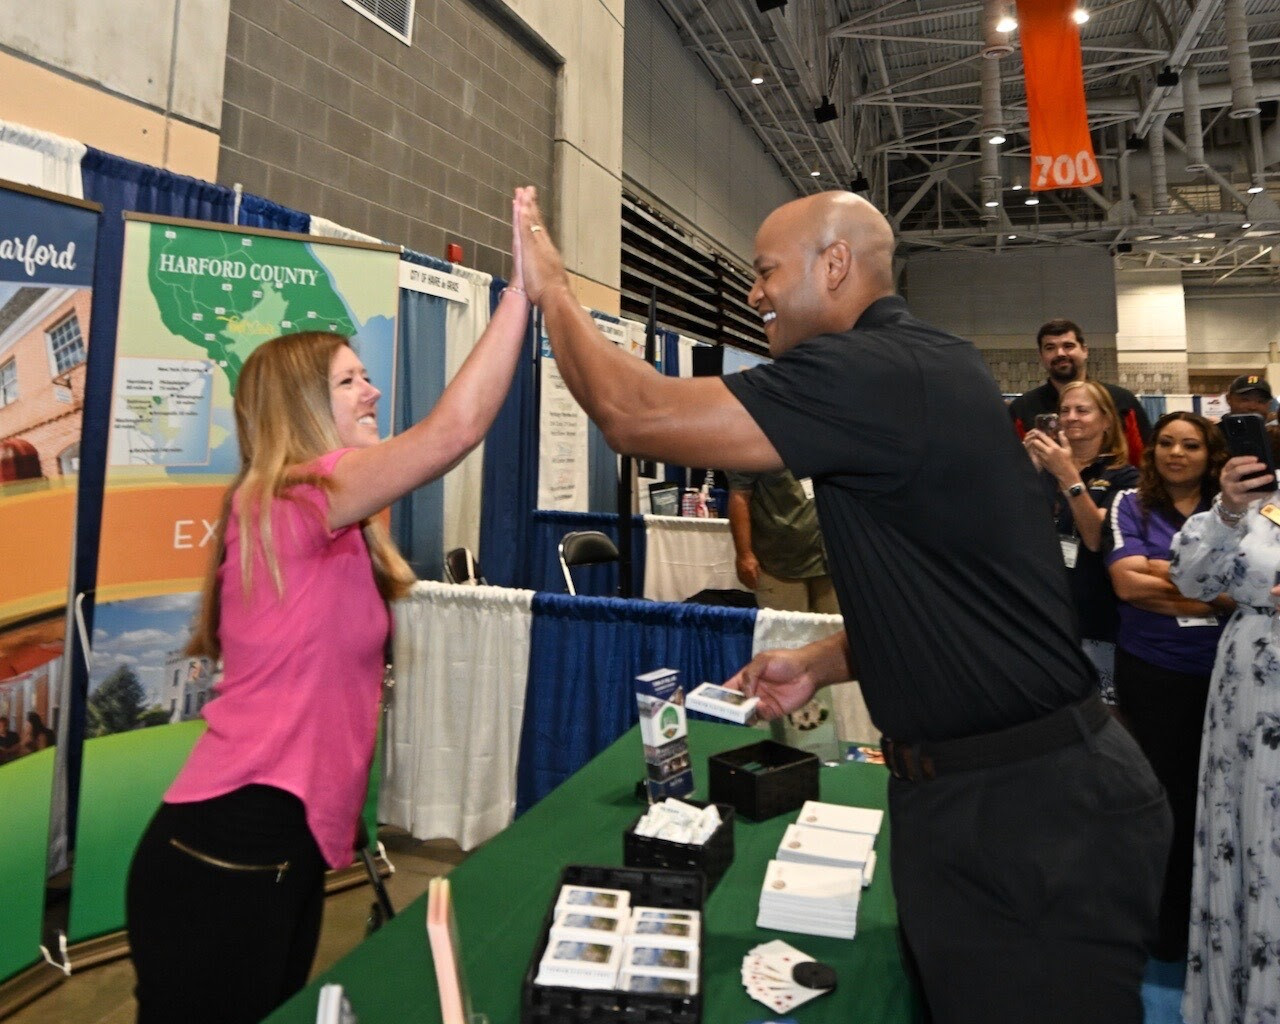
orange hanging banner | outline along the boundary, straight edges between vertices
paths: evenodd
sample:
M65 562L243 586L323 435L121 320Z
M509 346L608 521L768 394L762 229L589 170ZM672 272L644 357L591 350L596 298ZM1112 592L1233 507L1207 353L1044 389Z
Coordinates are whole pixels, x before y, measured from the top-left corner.
M1030 127L1031 155L1030 184L1034 192L1062 188L1077 188L1101 183L1102 179L1088 130L1079 31L1072 17L1078 0L1018 0L1017 9Z

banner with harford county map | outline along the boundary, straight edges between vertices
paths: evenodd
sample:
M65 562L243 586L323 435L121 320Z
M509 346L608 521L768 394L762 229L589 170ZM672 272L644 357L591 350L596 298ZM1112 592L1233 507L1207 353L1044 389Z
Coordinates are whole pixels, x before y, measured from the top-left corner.
M100 206L0 181L0 801L5 823L0 848L0 907L4 907L4 925L0 930L0 982L39 960L57 730L60 717L70 567L72 559L90 303Z
M258 345L283 333L318 330L348 335L382 395L377 412L380 431L390 434L393 404L399 252L397 248L198 222L127 215L89 686L77 849L68 938L77 941L122 927L124 881L135 843L203 726L197 719L216 682L212 665L183 653L197 597L212 551L212 537L223 491L240 466L231 399L244 361Z

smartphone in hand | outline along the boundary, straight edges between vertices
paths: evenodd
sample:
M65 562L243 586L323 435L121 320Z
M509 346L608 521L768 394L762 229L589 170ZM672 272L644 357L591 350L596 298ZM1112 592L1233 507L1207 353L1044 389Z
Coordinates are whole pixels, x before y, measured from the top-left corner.
M1274 477L1275 469L1271 445L1262 416L1256 413L1225 414L1220 421L1226 439L1228 448L1232 456L1252 456L1264 464L1267 472ZM1276 487L1273 480L1250 488L1250 493L1268 493Z
M1056 413L1046 413L1044 414L1037 414L1034 419L1034 429L1043 432L1056 441L1059 429L1059 415Z

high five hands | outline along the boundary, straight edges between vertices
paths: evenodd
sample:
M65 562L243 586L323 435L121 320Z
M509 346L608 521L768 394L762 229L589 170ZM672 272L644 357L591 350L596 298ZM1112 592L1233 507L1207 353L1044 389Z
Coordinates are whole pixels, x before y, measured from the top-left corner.
M515 202L516 232L520 239L519 246L524 288L532 304L539 305L547 292L558 287L568 288L568 280L562 259L547 230L537 199L536 186L517 187Z

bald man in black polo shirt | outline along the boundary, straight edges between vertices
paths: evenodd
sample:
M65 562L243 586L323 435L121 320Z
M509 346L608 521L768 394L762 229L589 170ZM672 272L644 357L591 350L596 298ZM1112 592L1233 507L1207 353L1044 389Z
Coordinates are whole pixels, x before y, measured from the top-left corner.
M801 649L762 653L729 682L760 697L765 717L777 717L807 702L818 687L858 677L874 722L886 736L894 887L900 917L935 1022L1139 1022L1140 983L1168 847L1169 813L1162 791L1134 743L1098 702L1092 670L1076 642L1059 548L1041 507L1036 477L1013 435L996 385L973 346L914 319L892 289L893 232L872 205L850 193L826 193L787 203L768 217L756 237L755 281L748 299L761 315L774 363L723 378L664 378L604 341L579 306L529 189L518 197L525 286L540 308L566 384L618 451L669 462L811 476L846 632Z

